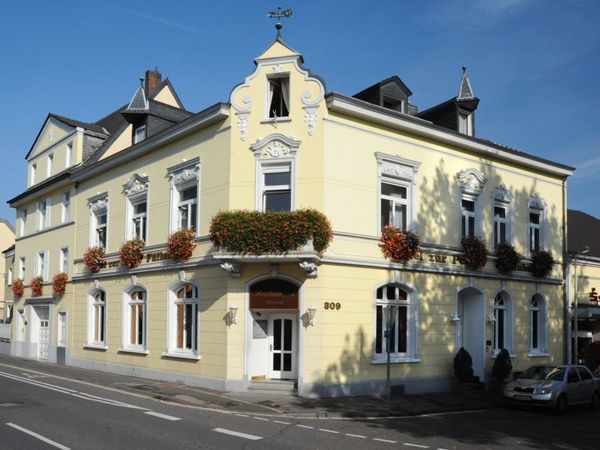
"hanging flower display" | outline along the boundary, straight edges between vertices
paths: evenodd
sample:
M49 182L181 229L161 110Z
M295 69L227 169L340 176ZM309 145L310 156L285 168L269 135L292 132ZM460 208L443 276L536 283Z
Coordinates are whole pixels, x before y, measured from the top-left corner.
M125 265L131 268L138 266L141 262L143 258L143 250L145 243L143 239L136 237L136 238L126 241L122 244L119 250L120 260L121 264Z
M533 252L531 256L531 262L529 266L529 271L537 278L544 278L550 274L555 263L555 261L552 255L549 251L543 250L539 250Z
M38 276L33 278L30 282L30 286L32 294L32 296L41 296L43 292L43 278L40 276Z
M520 254L516 251L515 247L507 243L499 243L496 250L497 256L496 263L496 267L499 272L503 274L509 274L513 272L517 267L520 261Z
M89 247L86 251L83 256L85 265L91 272L96 273L107 264L104 256L105 252L103 247Z
M195 233L193 229L186 229L184 228L169 235L167 246L167 253L170 258L179 262L184 263L188 261L191 257L194 249L196 247L195 238Z
M384 257L396 262L405 262L414 257L418 254L420 247L420 238L415 234L410 231L400 229L386 225L383 230L379 245L381 248Z
M56 274L53 278L52 283L52 288L54 293L59 296L63 296L65 292L66 288L66 284L68 279L68 274L61 272Z
M468 236L462 239L463 257L463 264L468 268L474 270L478 270L485 266L487 262L487 248L485 243L481 238L473 236Z
M22 296L24 293L24 284L22 279L17 278L12 281L11 287L12 291L15 296Z

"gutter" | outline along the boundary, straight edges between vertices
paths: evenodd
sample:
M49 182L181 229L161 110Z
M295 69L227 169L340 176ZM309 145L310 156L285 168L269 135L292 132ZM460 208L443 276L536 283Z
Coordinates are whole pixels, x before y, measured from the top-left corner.
M371 105L366 102L334 93L329 93L326 98L328 110L341 113L399 130L438 141L471 151L484 157L498 159L563 178L570 176L575 172L573 168L548 161L544 162L530 157L515 154L494 146L488 145L441 129L422 119L416 118L385 110L381 106Z

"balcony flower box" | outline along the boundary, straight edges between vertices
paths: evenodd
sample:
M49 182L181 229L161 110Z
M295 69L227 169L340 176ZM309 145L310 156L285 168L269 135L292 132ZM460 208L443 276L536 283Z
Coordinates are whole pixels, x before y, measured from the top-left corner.
M120 260L121 264L125 265L131 268L137 267L141 262L143 258L143 251L145 244L144 240L138 237L127 241L126 241L120 246L119 252Z
M52 288L54 293L59 296L63 296L66 290L66 286L68 278L68 274L61 272L56 274L53 278L52 283Z
M22 279L16 278L18 279L14 279L11 285L11 288L14 295L19 297L23 295L24 293L24 284Z
M516 251L515 247L507 243L501 243L497 245L496 254L497 254L496 265L497 271L503 274L509 274L513 272L518 267L520 260L520 254Z
M32 294L32 296L37 297L41 296L43 292L43 278L40 276L38 276L33 278L30 282L30 286Z
M487 248L485 243L481 238L474 236L466 236L461 242L463 250L462 260L464 265L471 270L478 270L485 266L487 262Z
M167 253L170 258L181 263L187 262L191 257L196 246L195 239L195 231L192 229L181 229L168 236Z
M401 229L385 225L379 244L384 256L385 257L395 262L406 262L419 254L420 246L420 240L418 236L410 231Z
M555 263L555 261L552 255L549 251L543 250L539 250L533 252L531 256L531 262L529 265L529 271L537 278L545 278L550 274Z
M103 247L89 247L83 255L84 263L90 272L96 273L102 268L106 267L106 260L104 256L105 252Z

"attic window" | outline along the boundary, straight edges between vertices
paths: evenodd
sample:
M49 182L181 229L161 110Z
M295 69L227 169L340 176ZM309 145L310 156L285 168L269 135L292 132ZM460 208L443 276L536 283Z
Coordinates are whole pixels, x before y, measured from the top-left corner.
M382 99L382 106L386 108L400 112L404 112L404 104L403 100L395 99L396 98L386 97L384 96Z
M464 113L460 112L458 119L458 132L469 136L473 136L473 113Z
M270 118L274 118L289 117L289 76L280 76L276 77L268 77L269 90L268 105L269 105L268 116Z
M145 124L136 128L134 132L134 142L132 143L136 144L140 142L146 138L146 126Z

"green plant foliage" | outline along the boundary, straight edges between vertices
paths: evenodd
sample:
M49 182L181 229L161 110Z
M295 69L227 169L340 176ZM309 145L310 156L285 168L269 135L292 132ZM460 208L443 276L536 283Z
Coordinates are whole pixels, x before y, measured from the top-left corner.
M549 251L544 250L540 250L532 253L531 260L529 267L529 271L537 278L543 278L547 276L551 273L555 261L552 255Z
M473 378L472 358L468 351L461 347L454 358L453 365L456 378L461 382L471 382Z
M499 272L503 274L509 274L513 272L517 267L520 261L520 254L516 251L515 247L507 243L500 243L497 247L496 252L497 254L496 267Z
M502 381L506 379L510 374L512 370L512 366L509 353L505 348L502 348L497 355L492 369L492 376L497 380Z
M485 243L481 238L474 236L468 236L462 239L463 255L463 262L466 267L473 270L478 270L485 266L487 262L487 248Z
M415 234L410 231L400 229L386 225L383 230L379 246L380 246L385 257L395 261L405 262L414 257L418 254L420 247L420 238Z
M326 216L314 209L302 209L290 212L266 212L239 210L220 212L212 218L210 229L211 240L215 245L224 247L227 251L244 254L282 254L300 248L312 239L315 250L320 253L326 250L333 236L330 223Z

